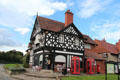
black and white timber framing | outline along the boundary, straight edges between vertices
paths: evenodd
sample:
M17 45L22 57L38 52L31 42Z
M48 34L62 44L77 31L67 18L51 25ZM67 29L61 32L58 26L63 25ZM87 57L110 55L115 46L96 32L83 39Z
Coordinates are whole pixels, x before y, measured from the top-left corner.
M46 29L43 29L39 26L41 26L37 20L38 19L36 19L33 30L30 41L31 45L32 45L30 53L30 64L35 65L42 66L43 69L46 68L45 60L46 56L49 56L51 63L51 69L55 70L54 69L54 68L57 62L55 59L56 59L56 57L60 55L64 57L65 61L64 64L66 64L66 69L67 67L71 67L70 65L72 55L73 56L78 56L80 57L82 61L84 54L84 40L83 36L79 30L77 29L73 23L69 25L63 29L58 32L51 31Z

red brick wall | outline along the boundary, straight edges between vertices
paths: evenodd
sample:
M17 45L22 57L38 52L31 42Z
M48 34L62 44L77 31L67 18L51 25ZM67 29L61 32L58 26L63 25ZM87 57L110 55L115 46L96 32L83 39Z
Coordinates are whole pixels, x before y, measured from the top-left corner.
M97 64L101 65L100 66L100 73L103 74L105 73L105 63L104 62L106 61L101 60L97 60L96 63L96 73L97 71Z
M65 26L69 25L69 24L73 23L73 13L69 11L71 10L67 10L65 14Z

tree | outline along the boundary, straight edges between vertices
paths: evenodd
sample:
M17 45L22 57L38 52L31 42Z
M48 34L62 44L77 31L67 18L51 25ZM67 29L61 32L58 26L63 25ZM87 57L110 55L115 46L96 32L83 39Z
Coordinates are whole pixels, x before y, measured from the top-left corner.
M8 62L13 63L22 63L23 53L19 51L14 50L14 52L12 49L11 51L5 52L0 52L0 61Z

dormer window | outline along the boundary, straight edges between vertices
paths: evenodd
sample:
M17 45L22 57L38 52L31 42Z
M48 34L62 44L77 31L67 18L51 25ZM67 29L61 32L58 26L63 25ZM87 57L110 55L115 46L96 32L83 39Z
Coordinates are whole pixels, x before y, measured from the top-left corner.
M107 58L108 56L107 52L106 54L105 52L103 55L104 58Z
M64 35L62 34L60 34L59 38L59 42L62 43L64 43Z

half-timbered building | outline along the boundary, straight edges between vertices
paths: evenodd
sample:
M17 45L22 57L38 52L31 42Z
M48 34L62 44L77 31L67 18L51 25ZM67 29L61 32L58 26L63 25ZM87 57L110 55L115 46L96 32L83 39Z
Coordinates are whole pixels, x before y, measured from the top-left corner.
M30 65L35 66L35 65L42 66L43 69L47 69L47 68L55 70L56 64L65 65L66 68L71 68L71 58L74 56L76 56L80 58L81 64L79 65L83 65L84 47L84 38L80 31L77 28L74 24L73 21L73 13L69 10L68 9L65 13L65 23L64 23L57 21L42 17L38 16L36 18L33 30L31 36L29 45L30 55Z

